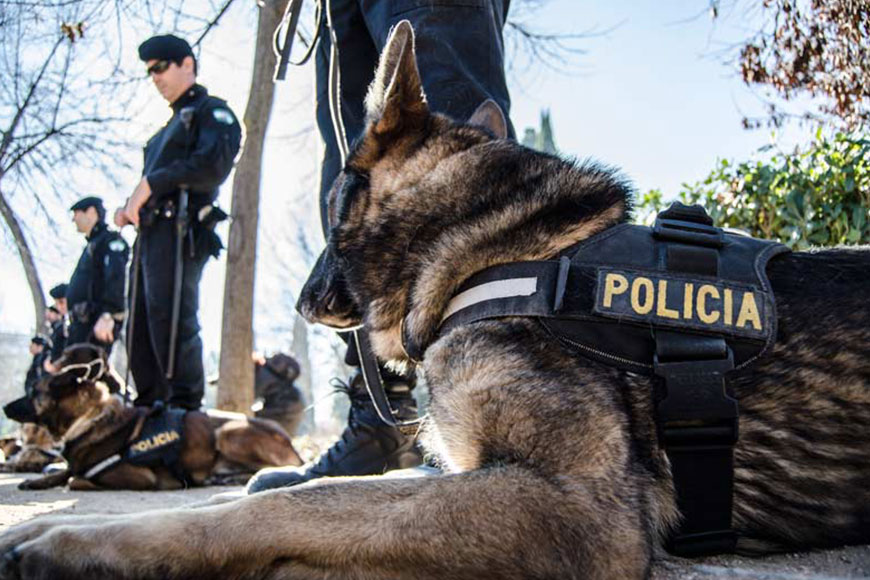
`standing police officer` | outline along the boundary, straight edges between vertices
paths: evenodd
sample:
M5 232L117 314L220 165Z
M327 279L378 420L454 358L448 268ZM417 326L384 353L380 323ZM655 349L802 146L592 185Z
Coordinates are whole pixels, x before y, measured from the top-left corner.
M53 304L46 309L46 321L51 342L50 355L44 359L44 371L54 372L53 362L59 358L66 346L68 334L67 306L66 295L69 285L61 282L50 289L49 294L53 300Z
M25 378L25 395L29 397L32 395L34 385L44 375L44 363L48 358L52 344L49 338L41 334L37 334L31 338L29 350L32 357L32 361Z
M204 87L196 83L197 63L190 46L185 40L171 35L151 37L139 46L139 55L159 92L172 108L172 117L145 145L143 176L124 208L115 213L115 223L120 226L131 223L139 227L138 245L139 259L134 258L130 294L135 297L128 329L132 343L129 365L138 391L136 403L143 406L164 400L176 408L195 409L200 408L205 386L199 323L197 317L199 283L207 256L218 254L220 243L213 231L212 205L218 194L218 188L231 171L241 140L241 127L225 101L209 95ZM175 364L169 373L170 348L173 332L173 299L177 283L180 290L180 308L176 327ZM175 282L177 231L182 231L181 278ZM188 218L183 224L177 219L185 214L183 204L186 198Z
M102 200L97 197L85 197L71 206L74 222L79 232L85 235L87 243L69 283L66 293L66 300L70 314L70 323L67 340L67 344L91 343L104 348L108 353L119 334L115 327L123 322L125 314L125 273L129 251L128 245L117 231L110 230L105 222L105 211Z

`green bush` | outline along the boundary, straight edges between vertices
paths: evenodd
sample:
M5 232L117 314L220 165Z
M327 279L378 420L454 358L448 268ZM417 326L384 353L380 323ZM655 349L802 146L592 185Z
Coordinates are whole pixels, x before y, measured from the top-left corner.
M827 139L818 131L815 139L806 149L783 155L774 155L765 161L745 162L735 165L725 159L703 180L695 184L684 184L677 198L685 203L696 203L704 206L719 226L741 229L756 237L778 240L795 249L843 244L870 243L870 140L859 136L839 134ZM636 202L636 214L640 221L650 223L656 212L667 206L661 191L653 190L641 196Z

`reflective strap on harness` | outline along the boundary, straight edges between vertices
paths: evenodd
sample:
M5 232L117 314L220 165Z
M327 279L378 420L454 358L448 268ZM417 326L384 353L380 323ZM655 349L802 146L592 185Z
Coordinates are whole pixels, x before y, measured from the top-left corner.
M722 337L701 337L658 328L654 333L656 347L654 371L662 380L656 411L659 440L670 461L678 508L682 516L681 524L667 541L667 549L674 554L689 557L734 551L737 537L731 526L733 491L733 450L738 437L738 403L728 392L725 374L734 369L733 354ZM698 206L680 206L660 214L653 231L656 238L664 241L661 258L668 272L718 276L718 249L722 244L722 233Z
M109 468L113 466L121 460L122 456L119 454L114 454L94 465L83 474L83 479L90 480Z

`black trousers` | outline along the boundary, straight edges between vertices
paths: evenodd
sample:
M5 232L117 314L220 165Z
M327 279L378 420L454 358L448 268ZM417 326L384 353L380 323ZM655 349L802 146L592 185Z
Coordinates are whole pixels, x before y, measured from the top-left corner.
M136 405L149 405L161 400L172 406L189 409L198 409L201 405L205 387L198 310L199 286L204 265L208 256L192 256L188 236L183 251L183 278L174 374L170 381L165 378L168 357L171 328L175 246L175 224L173 219L159 218L151 225L141 228L136 244L141 244L140 266L136 304L129 305L132 313L135 308L133 334L127 339L132 341L130 368L137 390Z
M321 21L320 40L315 55L316 79L316 119L324 147L321 166L319 194L322 226L325 235L328 230L326 206L330 187L342 168L342 143L350 145L362 134L365 121L364 98L377 66L379 55L387 40L392 27L401 20L409 20L415 30L417 59L425 93L431 110L465 121L485 99L495 100L508 118L510 105L504 69L504 48L502 32L511 0L472 0L433 2L429 0L397 0L390 2L371 0L320 0L326 15ZM359 366L355 343L351 334L341 334L348 344L345 362L353 366ZM330 66L335 59L340 82L330 84ZM514 137L513 128L508 120L509 134ZM338 50L334 50L331 31L335 38ZM390 377L386 373L384 377L389 387Z
M489 98L498 103L507 118L510 106L504 68L504 48L502 34L510 0L448 0L437 2L430 0L396 0L389 2L370 0L319 0L330 15L322 20L319 44L315 54L316 68L316 109L317 125L325 147L321 166L320 183L321 218L325 233L327 194L343 163L336 128L349 145L362 134L365 119L364 98L377 66L379 55L387 40L391 27L402 20L408 19L415 29L418 66L430 109L460 120L467 120L480 104ZM337 60L340 83L330 87L329 76L332 48L330 22L337 41ZM330 111L330 89L339 95L331 101L339 103L339 114L334 118Z

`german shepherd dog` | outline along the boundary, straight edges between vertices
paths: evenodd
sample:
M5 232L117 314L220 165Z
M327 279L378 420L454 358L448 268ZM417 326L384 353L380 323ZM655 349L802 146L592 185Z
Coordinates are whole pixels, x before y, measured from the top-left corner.
M421 365L431 393L426 445L441 459L444 473L422 478L343 478L257 494L219 505L136 515L43 519L19 526L0 536L0 548L8 554L1 578L164 578L617 579L646 577L662 537L679 522L669 464L657 441L651 394L654 379L633 375L583 359L551 338L534 319L511 317L452 329L427 348ZM400 339L401 330L421 340L433 336L452 292L476 271L503 262L548 259L587 237L626 220L628 186L618 177L592 164L578 165L529 150L505 138L503 115L488 103L463 125L429 111L417 72L412 27L404 20L393 29L367 100L368 125L332 190L329 243L301 294L299 307L307 319L346 329L365 322L378 357L407 363ZM870 319L866 302L870 257L866 251L837 250L778 256L768 267L781 315L776 349L750 371L738 372L732 381L742 407L741 434L736 453L734 522L742 550L791 550L870 541Z
M258 469L268 466L302 463L288 436L275 422L249 418L237 413L189 411L183 416L178 455L175 472L158 460L156 465L142 465L121 461L91 477L83 477L93 466L124 451L140 435L150 413L148 408L128 406L117 392L117 383L108 372L105 351L88 343L67 347L58 363L61 371L41 379L34 388L33 405L35 420L63 442L63 455L67 462L67 469L22 482L21 489L44 489L69 483L70 488L76 490L119 489L149 490L176 489L188 484L199 485L210 483L242 483Z
M40 472L48 465L62 460L57 443L45 427L32 423L22 423L17 436L0 439L0 450L5 459L0 465L0 472Z

